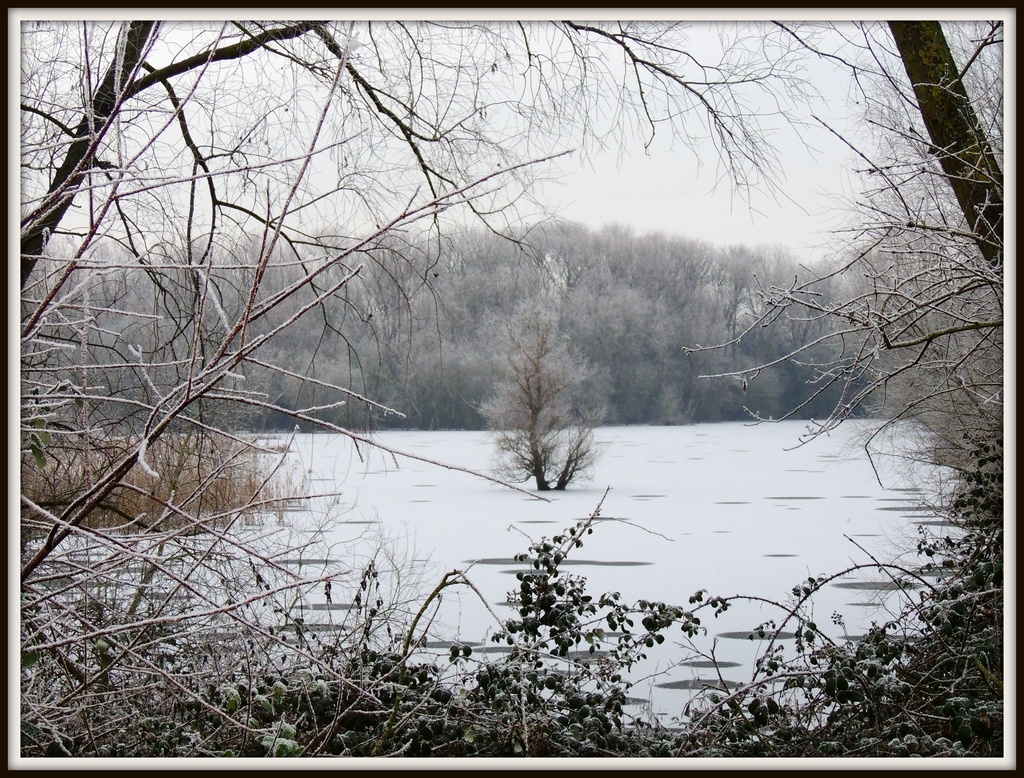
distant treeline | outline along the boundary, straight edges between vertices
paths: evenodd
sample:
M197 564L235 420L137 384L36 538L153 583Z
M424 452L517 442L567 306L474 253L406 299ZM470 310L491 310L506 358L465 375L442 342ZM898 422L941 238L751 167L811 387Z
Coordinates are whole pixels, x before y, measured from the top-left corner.
M296 374L340 385L402 414L396 415L352 398L328 415L335 423L354 428L481 429L487 425L477 409L493 390L500 326L524 299L540 299L558 314L561 333L592 372L586 391L589 401L605 404L608 424L679 424L747 419L752 411L778 419L811 395L814 370L790 360L745 382L740 377L709 379L700 376L732 372L772 360L813 339L827 325L812 318L780 321L745 333L760 308L759 288L788 284L810 272L780 248L718 248L703 242L658 234L637 235L627 228L612 226L597 230L562 222L533 229L518 243L492 234L474 233L440 242L380 246L367 253L367 265L334 312L308 318L296 325L280 361L288 360ZM276 373L250 382L268 392L276 403L289 408L318 407L340 399L320 384ZM801 411L802 417L826 416L836 402L835 392L826 392ZM250 421L264 428L294 425L283 414L265 413ZM683 348L727 344L719 350L688 354Z
M223 397L252 398L252 402L220 402L215 393L196 405L198 415L249 430L291 429L296 421L277 409L298 410L350 429L484 429L486 424L478 409L495 389L504 324L526 300L539 301L558 318L559 334L590 370L582 399L607 409L606 424L682 424L784 416L814 392L815 371L801 362L827 363L828 353L812 350L760 373L709 379L701 376L729 373L768 363L821 336L827 325L821 317L793 315L767 326L753 326L762 307L761 289L789 285L813 272L778 247L723 247L658 233L639 235L619 225L594 230L576 224L551 222L530 230L517 240L479 231L441 238L436 233L402 240L394 234L354 256L345 268L336 268L250 324L234 343L250 342L268 327L294 318L294 322L261 348L261 364L223 380ZM163 246L164 288L150 299L139 300L141 268L110 261L111 270L95 278L89 297L108 323L90 334L95 360L112 363L101 377L111 383L98 394L120 398L115 409L98 400L91 411L132 424L130 397L173 390L205 356L205 348L252 303L243 293L253 270L237 258L259 250L257 244L215 247L206 270L217 294L198 295L195 270L174 246ZM320 259L293 245L280 252L262 276L261 299L275 295ZM801 410L802 418L827 416L838 397L826 391ZM357 271L352 281L322 301L310 304L344 272ZM131 354L143 353L152 364L141 372ZM125 310L152 310L152 318L121 316ZM688 353L686 348L720 345L718 349Z

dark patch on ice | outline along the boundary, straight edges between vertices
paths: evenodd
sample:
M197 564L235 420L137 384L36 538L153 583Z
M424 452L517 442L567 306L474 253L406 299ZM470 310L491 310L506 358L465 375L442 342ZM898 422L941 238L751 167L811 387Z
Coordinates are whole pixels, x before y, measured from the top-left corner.
M484 645L480 642L476 642L460 640L451 640L449 641L429 641L424 644L424 647L428 649L442 649L446 650L455 645L459 646L468 645L475 649Z
M513 649L513 647L506 645L490 644L488 645L483 645L479 648L475 650L480 653L487 654L493 654L510 653Z
M565 559L559 563L559 567L571 566L588 567L630 567L649 566L655 563L650 562L634 561L605 561ZM523 569L502 570L502 574L514 574L522 572L528 575L540 575L542 571L535 569L521 568ZM486 564L499 564L499 562L487 562Z
M349 603L313 603L302 606L302 609L316 611L346 611L351 609L355 606Z
M728 639L757 640L772 640L770 639L787 640L795 637L795 633L783 631L776 635L773 631L765 629L763 638L759 636L756 632L750 630L746 631L735 631L720 633L716 637Z
M880 591L897 591L903 589L913 589L918 588L918 585L911 582L904 582L902 585L892 581L880 581L876 582L868 581L850 581L830 584L838 588L863 590Z
M345 626L341 623L328 623L319 622L315 623L304 623L298 628L300 632L312 633L333 632L341 629ZM287 634L296 632L297 627L293 622L285 625L276 627L276 632Z
M580 661L581 660L595 659L608 656L609 652L595 649L592 653L588 650L579 650L569 651L566 658L572 660Z
M584 566L609 566L613 567L622 566L648 566L655 563L643 561L607 561L587 560L565 559L559 565Z
M715 679L687 679L656 684L657 688L681 690L699 690L707 688L707 689L723 691L722 681ZM727 688L736 688L738 684L727 679L725 682Z

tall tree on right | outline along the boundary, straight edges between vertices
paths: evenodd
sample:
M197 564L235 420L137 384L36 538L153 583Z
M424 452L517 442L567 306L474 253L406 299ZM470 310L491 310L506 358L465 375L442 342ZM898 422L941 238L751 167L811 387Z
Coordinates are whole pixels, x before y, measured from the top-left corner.
M955 466L968 459L976 444L1002 435L1004 283L1003 228L1003 23L995 22L912 22L864 23L827 31L844 35L846 46L819 47L821 29L791 30L796 38L854 74L874 148L836 130L864 161L853 229L839 236L835 264L826 272L760 288L760 310L740 337L752 336L764 325L780 319L829 321L832 330L809 343L798 343L786 357L815 363L818 373L806 402L790 412L796 416L831 386L841 388L841 398L830 415L811 426L810 436L825 432L857 412L868 412L891 423L913 419L929 430L930 457ZM723 374L754 382L762 371L781 362L774 361ZM819 351L827 340L833 347L823 359Z
M784 359L814 364L819 374L800 410L831 385L843 393L828 418L810 423L809 437L828 431L861 409L885 422L871 434L897 431L873 446L945 466L942 485L927 467L928 491L941 488L939 529L919 525L918 555L925 566L942 574L898 617L838 654L840 664L824 669L816 656L798 686L805 691L820 677L825 700L845 666L863 666L859 679L876 675L878 646L885 645L885 671L909 692L890 708L889 681L857 692L857 701L838 691L833 705L815 712L814 700L801 710L801 721L828 721L826 729L785 740L812 744L817 753L858 754L866 747L892 755L1003 755L1004 743L1005 610L1003 453L1004 449L1003 23L995 22L869 22L826 31L846 35L845 46L822 45L815 28L792 29L794 37L853 74L871 143L857 138L856 130L836 131L861 156L863 189L857 194L851 230L837 235L836 266L822 275L761 288L758 314L738 338L753 340L760 327L797 321L829 322L830 332L798 342ZM756 365L730 374L756 384L760 373L780 363L761 354ZM906 632L896 641L885 635L897 625ZM754 698L747 710L755 712L762 702ZM831 345L824 357L814 350Z
M980 251L991 264L1001 265L1003 244L1003 173L966 89L964 75L957 67L940 23L936 21L892 21L889 26L918 103L918 108L931 141L931 151L939 162ZM999 40L989 37L984 40L986 45L1002 44Z

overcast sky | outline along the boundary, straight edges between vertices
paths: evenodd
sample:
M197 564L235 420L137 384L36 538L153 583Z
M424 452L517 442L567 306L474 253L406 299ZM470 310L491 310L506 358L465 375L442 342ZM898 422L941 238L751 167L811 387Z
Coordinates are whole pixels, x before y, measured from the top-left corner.
M782 244L807 260L824 258L830 231L840 225L847 214L840 197L851 194L856 183L852 174L854 156L837 139L820 131L813 139L817 151L793 142L779 149L784 173L781 193L753 190L748 201L743 199L713 165L699 169L691 154L659 148L646 155L637 152L620 161L612 151L583 163L574 158L561 164L565 172L559 181L544 186L545 197L558 206L561 217L596 227L612 222L627 225L639 233L658 231L704 240L716 244Z
M640 149L621 157L615 150L582 161L577 157L562 162L563 173L558 182L546 185L543 191L563 217L595 227L612 222L631 226L638 232L658 231L706 240L717 245L744 244L782 244L803 260L827 259L836 247L834 231L850 224L851 208L861 184L855 170L865 162L835 134L818 124L772 137L783 172L778 192L755 188L747 201L737 194L712 155L704 156L705 166L697 166L694 156L678 146L672 149L663 137L646 155ZM821 95L812 112L844 136L870 151L863 118L848 72L824 62L809 61L807 76ZM920 12L913 9L801 9L797 11L743 9L743 19L830 19L841 25L842 21L920 17ZM730 19L728 10L644 9L587 9L600 18L657 18L671 14L696 21ZM952 19L1006 18L1007 9L945 9L928 12L931 18ZM1013 27L1010 23L1008 54L1014 51Z
M776 190L758 186L743 195L734 188L708 143L695 155L678 139L672 145L666 136L658 137L646 155L640 147L621 158L613 150L584 162L577 158L564 161L562 179L545 187L545 196L559 204L562 217L596 227L612 222L629 225L638 232L659 231L705 240L717 245L744 244L781 244L803 259L814 260L826 257L832 231L843 224L858 186L855 153L835 134L819 124L794 128L783 124L767 134L777 153L781 172ZM850 77L838 67L808 58L806 76L820 97L799 111L806 121L812 114L849 139L864 143L860 113L853 101ZM705 36L715 42L718 34L710 25ZM699 23L694 29L695 39L701 36Z
M542 195L562 217L597 228L610 222L629 226L638 232L658 231L706 240L716 244L782 244L805 260L827 257L830 232L841 225L847 213L842 202L853 198L857 188L854 154L833 135L821 128L802 128L799 135L789 129L770 139L779 152L782 172L779 191L753 189L749 203L736 193L708 146L696 157L678 142L670 148L667 137L658 137L647 155L637 142L624 154L615 149L583 160L577 155L562 160L559 180L543 186ZM356 17L537 19L580 15L604 19L675 16L699 21L728 18L726 10L612 9L528 9L512 15L508 9L345 9ZM848 82L837 69L820 64L808 74L824 98L814 108L815 113L847 134L856 130L856 106L852 106ZM217 18L217 10L207 11L157 9L155 13L169 19ZM799 11L808 18L849 19L850 8L827 12ZM261 17L280 18L284 9L262 9L246 12ZM67 18L67 10L29 12L36 17ZM310 17L324 13L313 8L287 14ZM96 17L120 18L129 11L105 11ZM886 16L905 17L914 12L885 10ZM743 11L744 18L766 18L762 12ZM946 18L965 17L966 11L943 12ZM878 17L876 12L860 10L861 18ZM221 16L236 15L238 10L220 10ZM708 39L718 33L709 28Z

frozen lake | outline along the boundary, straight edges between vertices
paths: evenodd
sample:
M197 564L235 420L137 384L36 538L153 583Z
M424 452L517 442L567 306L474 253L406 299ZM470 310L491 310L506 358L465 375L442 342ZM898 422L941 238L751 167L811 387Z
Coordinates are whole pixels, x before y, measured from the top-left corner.
M412 603L425 596L449 570L463 570L501 619L512 615L504 597L517 586L515 555L527 551L530 541L555 535L590 515L609 488L595 530L562 570L586 576L591 595L618 590L624 601L655 600L692 609L687 599L700 588L712 595L757 595L786 604L792 588L814 575L838 573L854 563L905 558L912 564L918 522L932 518L919 510L920 494L894 458L871 464L856 440L866 423L844 425L839 431L795 449L804 422L755 425L728 423L673 427L607 427L596 431L602 450L592 482L544 494L548 501L504 487L456 470L373 451L358 452L345 436L300 434L293 445L295 472L302 472L313 490L341 492L337 497L314 501L311 510L286 514L286 532L323 531L325 548L302 559L301 572L309 576L336 572L333 602L350 597L366 559L373 553L383 582L391 569ZM707 677L707 657L713 651L728 681L749 679L759 643L745 637L754 626L784 614L770 606L736 605L716 620L708 610L701 617L708 634L685 646L681 632L671 632L633 676L636 703L669 723L691 694L686 689ZM463 468L488 471L494 450L488 432L382 432L376 439L389 448ZM884 614L885 588L862 577L829 585L814 596L814 617L819 626L841 638L845 629L832 623L832 612L842 613L848 635L857 636ZM429 640L441 646L458 640L484 649L496 627L494 616L470 589L446 589L442 608L431 623ZM331 621L322 590L309 592L309 607Z

